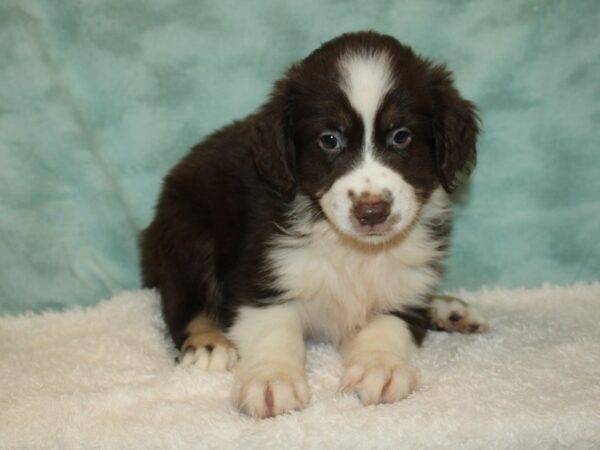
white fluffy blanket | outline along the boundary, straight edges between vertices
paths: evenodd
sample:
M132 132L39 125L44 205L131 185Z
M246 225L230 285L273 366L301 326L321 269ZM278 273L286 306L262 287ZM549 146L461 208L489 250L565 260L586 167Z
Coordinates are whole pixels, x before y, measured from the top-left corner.
M547 286L533 290L485 290L473 293L458 293L482 310L492 327L488 333L474 336L431 333L415 362L420 369L421 383L418 391L401 403L364 408L356 398L335 392L342 369L340 357L326 344L308 347L308 375L312 396L309 407L304 411L259 422L239 414L229 403L232 374L180 368L173 364L174 353L163 333L156 295L150 291L126 292L88 309L0 318L0 448L241 448L392 448L489 448L600 448L600 283L562 287Z

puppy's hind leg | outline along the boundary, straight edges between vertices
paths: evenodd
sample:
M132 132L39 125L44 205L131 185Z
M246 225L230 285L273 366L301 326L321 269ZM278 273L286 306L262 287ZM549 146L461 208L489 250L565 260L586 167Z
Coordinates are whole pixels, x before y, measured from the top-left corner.
M191 321L186 328L187 337L184 342L181 348L180 353L177 359L183 367L196 366L208 370L229 370L234 366L237 361L238 357L236 349L233 344L225 335L215 322L205 315L200 315Z
M479 333L487 330L488 326L484 318L473 306L468 304L459 298L445 295L433 295L431 298L429 312L430 325L433 330L467 333Z

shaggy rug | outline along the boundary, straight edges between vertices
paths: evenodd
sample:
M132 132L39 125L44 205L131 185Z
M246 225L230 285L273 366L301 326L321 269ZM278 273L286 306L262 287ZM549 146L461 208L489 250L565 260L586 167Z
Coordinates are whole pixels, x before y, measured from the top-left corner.
M564 287L548 286L532 290L486 290L457 293L479 307L491 326L486 334L472 336L437 333L430 334L414 364L420 368L420 388L407 399L396 404L363 407L356 398L336 392L343 367L337 353L327 345L309 345L307 361L308 380L312 391L311 403L304 411L260 421L241 415L229 403L232 375L178 367L173 364L174 352L164 335L156 294L151 291L125 292L92 308L0 317L0 448L159 448L259 448L435 448L524 448L600 448L600 283Z

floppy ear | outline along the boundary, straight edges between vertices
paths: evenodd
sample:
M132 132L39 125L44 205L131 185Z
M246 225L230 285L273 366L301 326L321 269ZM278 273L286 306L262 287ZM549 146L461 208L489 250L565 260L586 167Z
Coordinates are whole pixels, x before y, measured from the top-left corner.
M285 201L291 201L295 196L296 191L295 168L295 149L292 136L293 132L290 117L290 99L284 81L280 81L276 85L270 100L258 113L255 117L252 142L252 153L256 169L262 179L267 182L277 195Z
M452 192L460 182L460 178L469 174L476 163L476 143L479 130L479 119L477 115L477 110L473 103L462 98L454 87L451 74L442 66L435 66L434 71L434 77L433 86L436 97L437 107L437 115L434 120L435 153L438 176L441 184L447 192Z

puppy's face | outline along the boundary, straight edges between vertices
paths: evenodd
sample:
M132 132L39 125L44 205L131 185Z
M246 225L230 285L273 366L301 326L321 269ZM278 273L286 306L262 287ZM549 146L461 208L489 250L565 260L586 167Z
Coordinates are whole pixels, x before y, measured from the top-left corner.
M300 191L312 198L333 226L342 234L363 242L378 243L391 239L411 226L434 189L441 185L449 191L453 188L457 176L474 162L477 122L472 104L459 97L445 68L432 65L392 38L372 33L358 33L343 36L327 43L289 71L287 77L279 83L270 105L275 114L284 115L280 123L284 130L284 152L287 171Z

